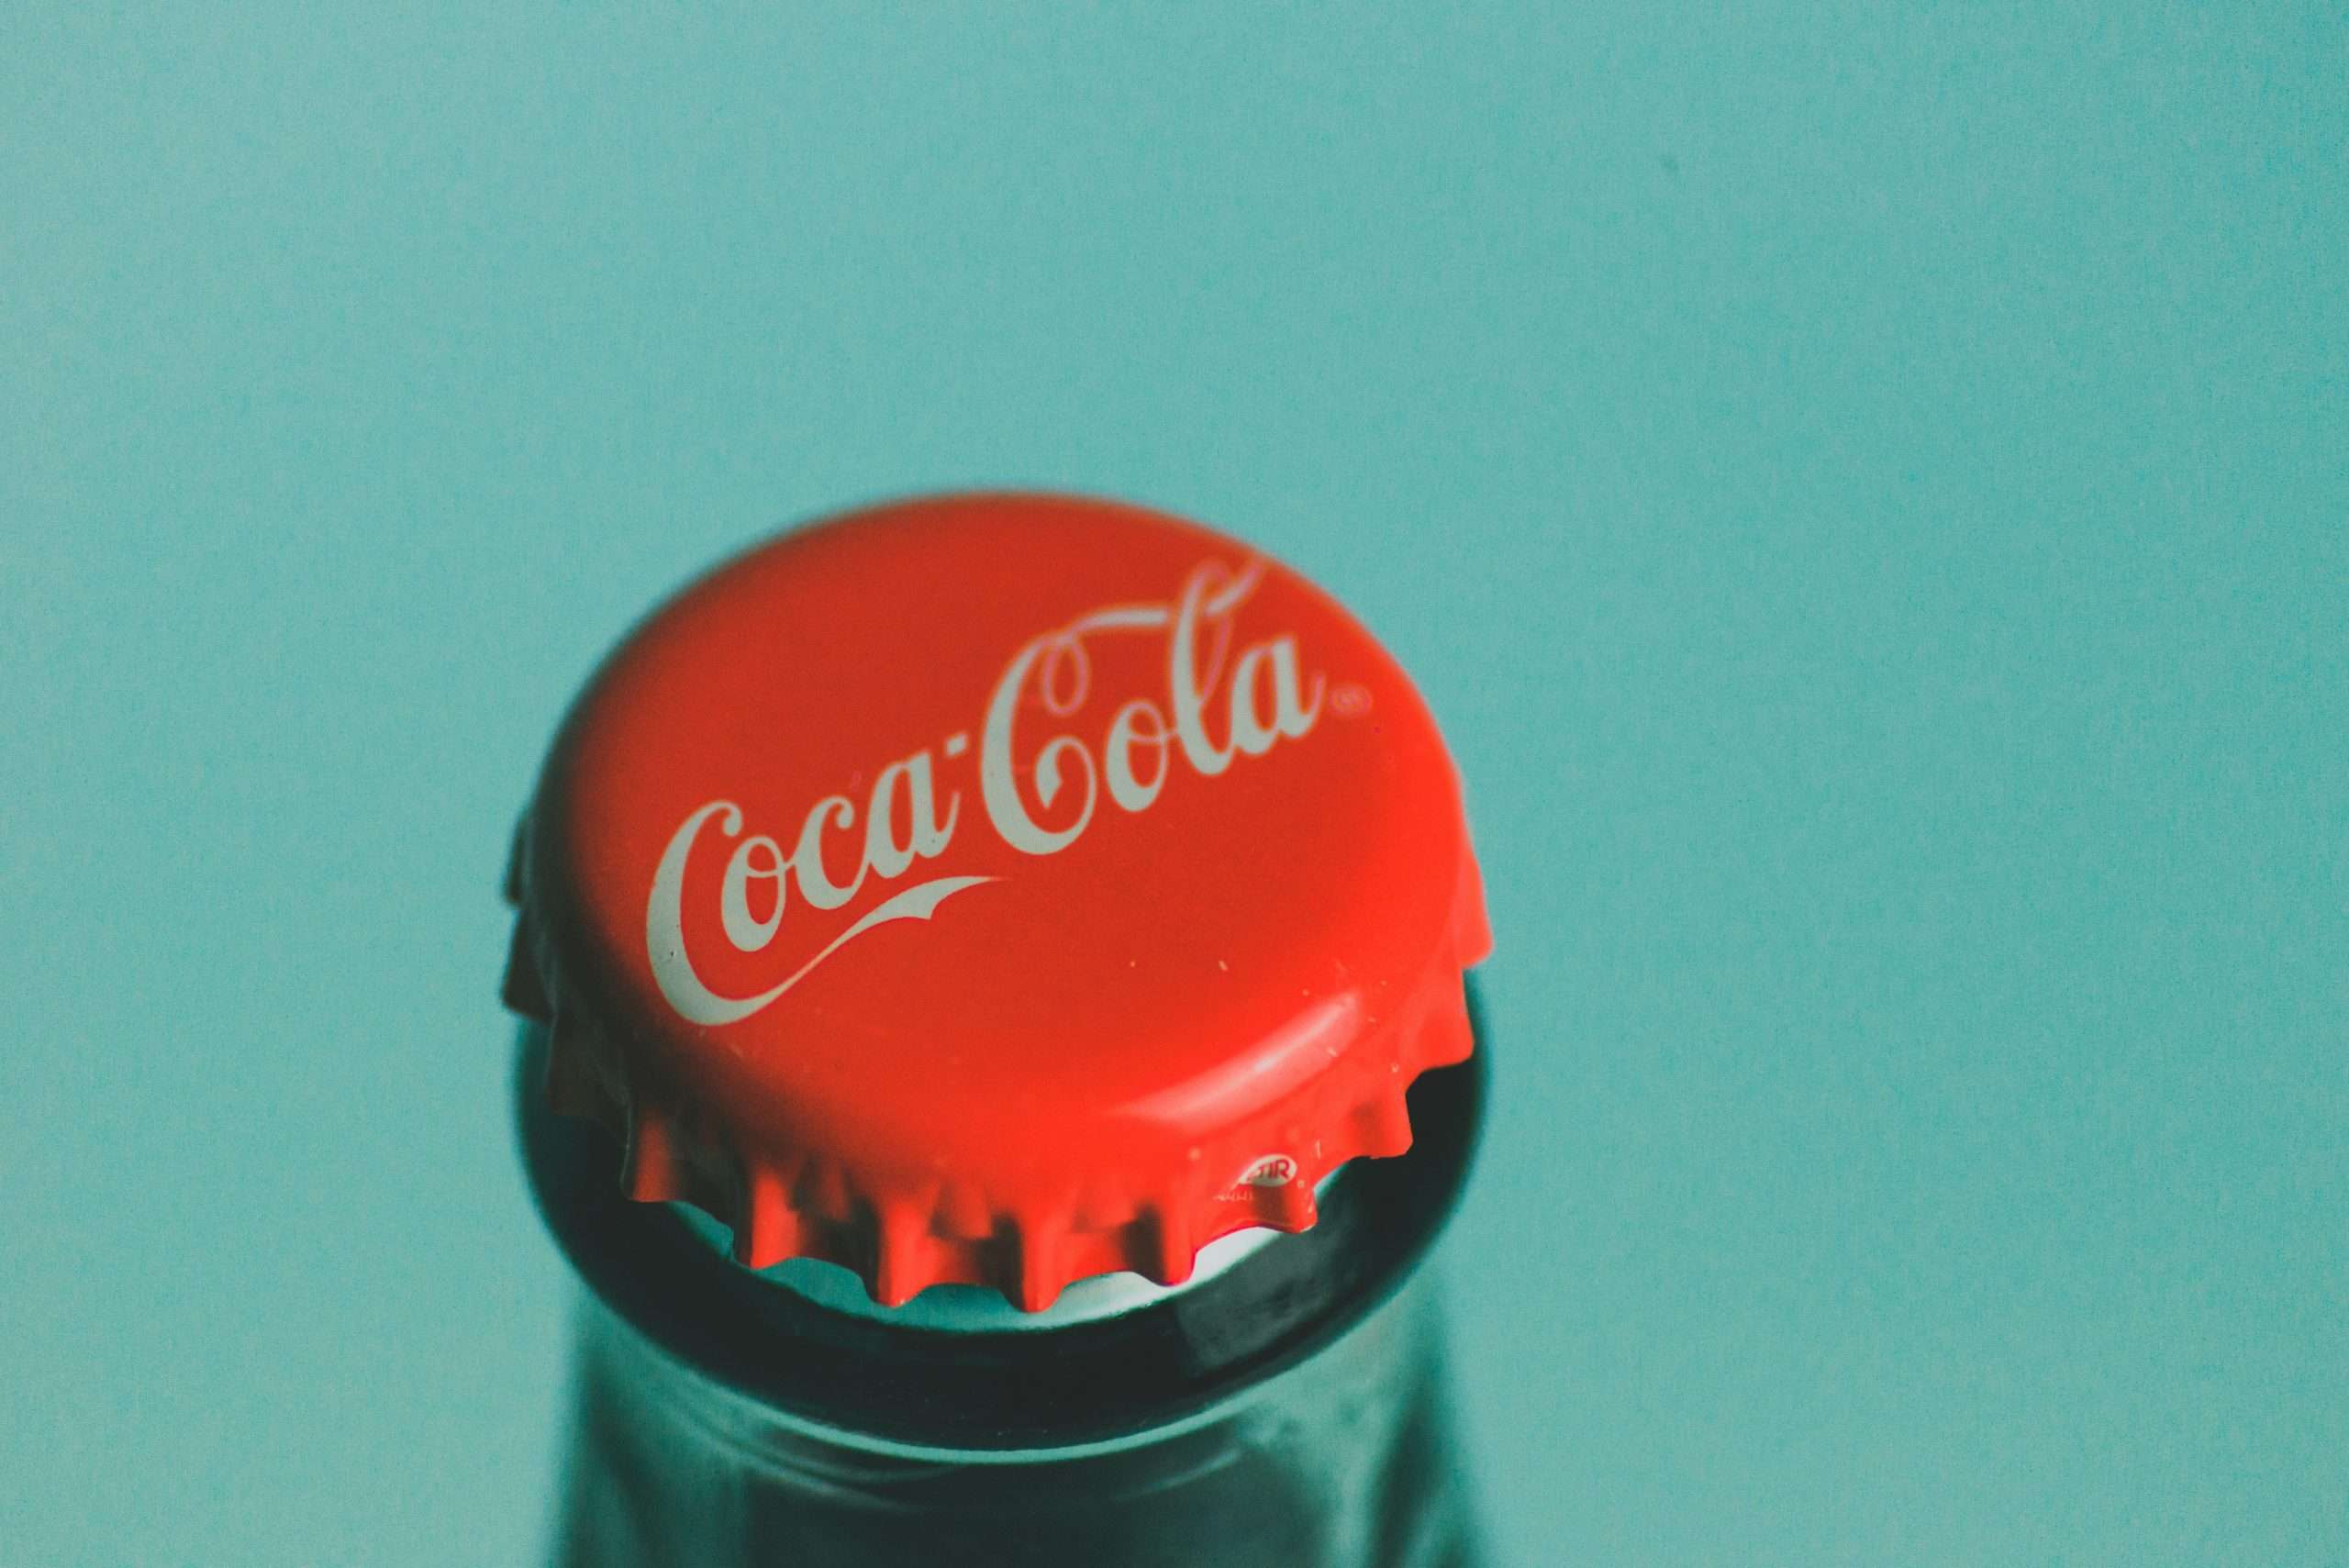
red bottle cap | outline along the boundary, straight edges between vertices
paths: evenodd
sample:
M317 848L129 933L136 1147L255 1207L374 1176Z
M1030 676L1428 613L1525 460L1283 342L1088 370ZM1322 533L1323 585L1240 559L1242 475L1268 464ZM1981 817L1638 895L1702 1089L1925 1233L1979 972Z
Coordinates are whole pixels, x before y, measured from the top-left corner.
M1428 710L1397 665L1337 603L1297 575L1224 535L1127 505L1056 496L986 494L888 504L778 538L722 567L655 612L606 662L565 720L518 839L508 894L520 907L507 1001L551 1026L547 1089L557 1109L600 1118L626 1138L630 1195L695 1203L733 1228L735 1256L753 1267L804 1254L848 1266L885 1305L941 1282L985 1283L1033 1311L1074 1279L1123 1268L1174 1284L1205 1243L1244 1226L1309 1227L1316 1182L1347 1159L1406 1150L1409 1082L1471 1051L1461 975L1490 945L1456 777Z

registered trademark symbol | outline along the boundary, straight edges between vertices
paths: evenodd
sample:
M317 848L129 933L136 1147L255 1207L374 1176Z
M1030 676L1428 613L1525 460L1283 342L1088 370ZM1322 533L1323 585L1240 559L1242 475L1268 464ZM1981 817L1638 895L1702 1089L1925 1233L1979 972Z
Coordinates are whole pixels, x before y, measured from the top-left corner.
M1359 684L1346 683L1334 687L1330 695L1330 703L1333 711L1341 717L1358 717L1370 711L1373 700L1368 689Z

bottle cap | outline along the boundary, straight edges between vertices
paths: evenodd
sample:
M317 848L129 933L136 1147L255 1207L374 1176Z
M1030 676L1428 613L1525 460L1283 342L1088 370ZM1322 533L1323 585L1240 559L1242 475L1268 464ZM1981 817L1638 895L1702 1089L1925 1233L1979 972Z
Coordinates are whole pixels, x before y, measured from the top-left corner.
M1177 1284L1206 1243L1246 1226L1309 1227L1316 1183L1343 1162L1408 1148L1408 1085L1472 1050L1462 974L1490 945L1457 779L1428 710L1393 659L1330 596L1238 540L1127 504L1051 495L974 494L888 504L784 535L718 568L651 615L607 660L564 720L518 838L507 889L519 912L506 990L511 1006L549 1025L546 1090L556 1109L602 1119L626 1140L629 1195L696 1204L731 1228L735 1258L754 1268L805 1255L849 1267L885 1305L943 1282L986 1284L1036 1311L1073 1280L1120 1269Z

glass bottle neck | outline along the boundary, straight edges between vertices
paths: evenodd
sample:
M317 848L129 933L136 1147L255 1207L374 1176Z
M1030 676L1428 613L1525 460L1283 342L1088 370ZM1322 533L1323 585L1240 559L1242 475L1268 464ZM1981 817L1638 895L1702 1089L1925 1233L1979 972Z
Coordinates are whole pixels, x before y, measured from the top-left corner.
M931 1332L903 1315L843 1313L729 1261L670 1206L631 1203L620 1190L621 1148L599 1127L552 1114L539 1088L546 1041L535 1026L523 1032L516 1093L526 1167L534 1195L555 1237L596 1296L648 1339L716 1383L813 1424L939 1450L1033 1450L1087 1442L1174 1423L1317 1354L1405 1284L1447 1217L1468 1167L1481 1105L1484 1058L1423 1074L1410 1088L1413 1148L1397 1157L1351 1163L1331 1184L1315 1227L1258 1245L1245 1258L1159 1298L1038 1333L973 1325L968 1332Z
M585 1307L573 1444L556 1551L557 1568L633 1568L651 1563L743 1567L818 1562L851 1568L952 1562L980 1568L1043 1563L1131 1568L1192 1563L1225 1568L1443 1568L1467 1562L1467 1517L1447 1433L1431 1286L1418 1279L1315 1355L1210 1408L1168 1425L1082 1445L1033 1451L937 1450L817 1427L716 1382L662 1350L598 1302Z

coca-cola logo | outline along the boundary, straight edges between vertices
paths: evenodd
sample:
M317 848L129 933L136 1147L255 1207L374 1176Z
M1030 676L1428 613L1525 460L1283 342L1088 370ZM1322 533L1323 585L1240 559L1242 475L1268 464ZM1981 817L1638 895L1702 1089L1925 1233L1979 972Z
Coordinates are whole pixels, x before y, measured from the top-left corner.
M1174 600L1104 606L1026 642L1001 670L980 720L978 816L1006 846L1035 857L1062 851L1100 822L1103 797L1124 815L1149 811L1178 762L1206 778L1311 732L1322 713L1325 677L1303 675L1292 634L1236 645L1235 617L1263 579L1261 562L1236 571L1214 562L1191 571ZM926 747L880 768L862 806L837 793L809 806L790 841L752 830L735 801L715 799L688 813L670 838L654 873L646 916L647 957L662 995L683 1018L704 1027L733 1023L768 1007L848 942L889 921L930 918L947 898L997 877L944 873L906 885L863 912L796 968L751 995L722 995L705 984L685 940L687 868L730 840L717 890L718 926L726 943L743 955L767 950L788 922L848 907L873 883L888 884L949 854L965 818L960 792L940 793L932 751ZM1068 718L1086 704L1094 680L1087 639L1113 634L1163 635L1163 693L1133 695L1116 708L1097 739L1065 731L1038 741L1019 724L1030 697L1054 717ZM842 883L827 868L827 841L834 866L854 847L855 871ZM969 731L956 730L940 747L950 760L969 751ZM1033 777L1034 807L1020 784Z

